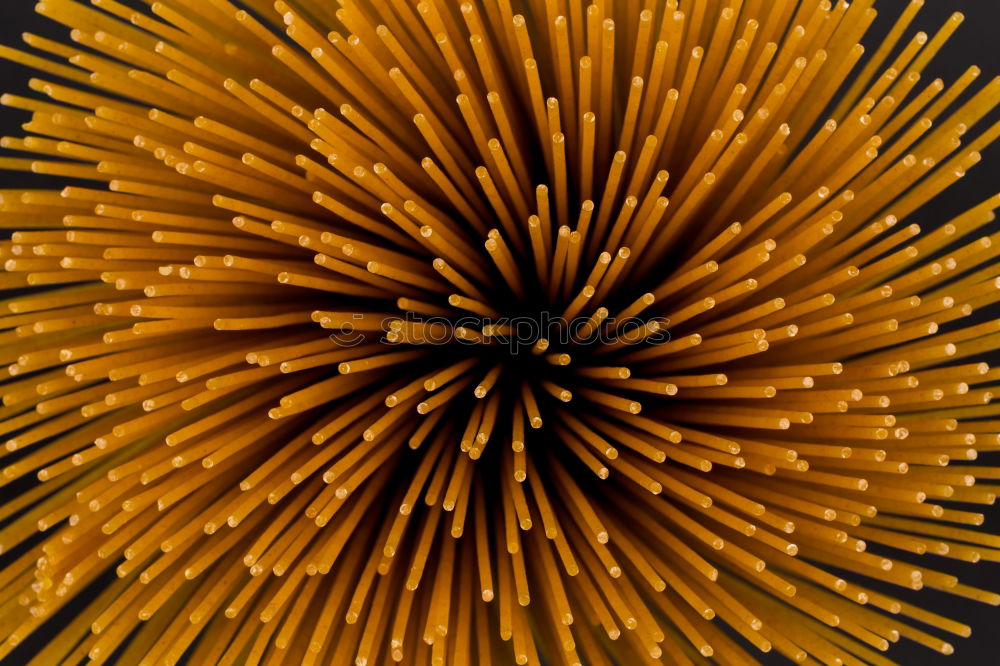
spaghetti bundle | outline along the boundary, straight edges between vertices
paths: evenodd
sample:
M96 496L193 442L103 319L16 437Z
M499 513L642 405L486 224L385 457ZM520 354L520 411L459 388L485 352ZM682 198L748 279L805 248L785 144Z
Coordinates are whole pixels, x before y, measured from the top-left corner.
M974 463L979 453L1000 450L994 390L1000 374L981 359L999 348L996 193L936 228L923 230L907 218L973 168L1000 129L982 122L1000 100L1000 79L982 83L974 66L955 81L927 80L923 70L963 21L957 13L931 36L908 30L924 0L908 2L885 39L864 58L860 40L875 18L874 0L480 0L160 0L139 11L116 0L42 0L35 9L72 30L67 44L25 34L30 51L0 46L0 56L35 68L30 97L5 94L0 102L31 113L22 137L3 137L0 167L73 179L64 189L0 191L3 260L0 347L7 373L2 394L0 656L39 665L60 663L477 664L749 664L771 650L801 664L892 664L883 653L902 638L947 655L970 627L907 600L923 587L998 606L1000 595L962 583L933 555L967 562L1000 560L1000 536L975 529L996 497L1000 468Z

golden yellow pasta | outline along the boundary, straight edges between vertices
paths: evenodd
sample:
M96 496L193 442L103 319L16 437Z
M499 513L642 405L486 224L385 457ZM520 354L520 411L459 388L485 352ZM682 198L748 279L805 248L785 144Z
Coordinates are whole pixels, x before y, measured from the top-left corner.
M4 663L476 665L751 664L768 651L802 664L892 664L892 644L905 639L947 655L971 627L908 600L922 587L1000 606L1000 594L960 582L942 559L1000 562L1000 536L977 528L999 489L1000 468L974 462L980 452L1000 451L1000 411L992 401L1000 376L984 359L1000 348L997 194L984 193L955 218L922 230L912 215L974 167L1000 130L989 123L1000 89L974 66L955 81L927 80L925 67L963 21L957 13L931 36L909 29L924 0L901 1L884 42L859 45L877 15L872 0L146 0L40 0L35 10L72 30L65 43L26 34L27 50L0 46L0 57L34 68L30 96L3 95L1 104L26 111L23 136L2 138L0 168L66 178L65 188L1 190L0 356L9 376L1 382L0 657Z

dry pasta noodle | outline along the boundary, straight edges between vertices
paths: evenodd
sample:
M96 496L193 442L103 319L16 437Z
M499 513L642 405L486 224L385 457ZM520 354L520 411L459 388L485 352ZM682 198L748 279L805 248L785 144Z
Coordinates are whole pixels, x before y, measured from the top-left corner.
M42 0L35 10L73 30L67 43L26 34L27 49L0 46L0 57L35 69L28 94L0 98L26 114L23 135L2 138L0 168L66 178L65 188L0 190L3 384L0 531L0 657L5 663L440 664L747 664L770 651L802 664L891 664L891 645L904 638L946 655L971 627L908 601L922 587L997 606L1000 594L962 583L940 559L1000 561L1000 536L978 529L996 497L1000 470L975 458L1000 448L995 393L1000 374L983 359L1000 348L997 194L983 194L954 219L924 230L910 216L975 167L999 130L987 120L1000 99L1000 79L985 81L975 66L954 81L927 81L923 71L964 19L956 13L932 36L909 29L924 0L906 2L881 44L859 45L875 16L874 0L484 0L477 2L374 0L171 0L126 4L111 0ZM898 597L871 588L871 579L902 588Z

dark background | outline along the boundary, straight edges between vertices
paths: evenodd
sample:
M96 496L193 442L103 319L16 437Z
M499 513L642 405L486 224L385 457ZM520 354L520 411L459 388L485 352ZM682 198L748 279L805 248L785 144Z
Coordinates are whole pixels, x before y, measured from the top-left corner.
M977 90L1000 72L1000 32L1000 0L927 0L903 42L919 29L932 36L953 11L965 12L966 19L957 32L925 71L915 90L920 90L936 77L942 78L947 86L971 65L976 63L983 71L972 90ZM953 638L956 654L948 659L902 638L886 655L903 666L932 666L938 664L970 666L991 666L1000 663L1000 639L993 633L1000 622L1000 609L926 589L916 594L907 595L896 588L886 588L887 592L973 626L973 636L969 639ZM999 142L983 152L983 160L957 183L906 221L920 224L925 233L996 192L1000 173L1000 146ZM22 48L21 34L26 31L68 43L68 30L35 14L33 0L0 0L0 44ZM959 576L962 582L1000 592L1000 564L985 563L974 565L925 555L920 563L932 568L945 569ZM869 50L888 31L899 12L908 4L908 0L877 0L875 6L881 14L864 41ZM0 91L33 96L27 85L31 70L0 60ZM23 187L58 187L66 183L65 179L36 176L0 170L0 189ZM0 135L21 136L20 124L28 120L28 113L0 106ZM1000 533L1000 506L986 508L988 529ZM997 120L1000 114L995 111L972 134L977 134ZM979 464L1000 464L1000 458L994 455L980 455ZM767 663L790 663L780 658L768 658ZM995 309L980 316L998 316ZM996 365L999 360L994 356L990 365ZM134 1L125 0L125 4L136 6ZM13 658L26 653L19 649Z

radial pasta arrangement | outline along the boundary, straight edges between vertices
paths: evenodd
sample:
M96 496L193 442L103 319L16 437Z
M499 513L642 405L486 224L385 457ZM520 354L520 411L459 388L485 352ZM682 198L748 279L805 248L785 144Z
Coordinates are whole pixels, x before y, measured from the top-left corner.
M771 651L803 664L892 664L890 646L904 638L946 655L971 628L918 604L923 586L997 606L1000 595L959 582L944 559L1000 561L1000 536L975 529L996 497L1000 468L969 462L1000 447L993 392L1000 374L983 360L1000 347L997 195L985 192L958 216L924 230L907 218L973 168L1000 130L984 120L1000 99L1000 83L972 67L954 81L931 80L922 72L964 19L956 13L931 36L910 27L924 0L898 3L885 41L859 44L876 16L875 0L477 0L144 0L42 0L35 10L72 30L66 43L25 33L28 50L0 46L0 56L36 69L29 96L3 95L2 104L30 112L22 137L3 137L0 168L72 178L63 190L0 190L2 321L2 433L0 529L0 655L13 663L372 664L753 664Z

